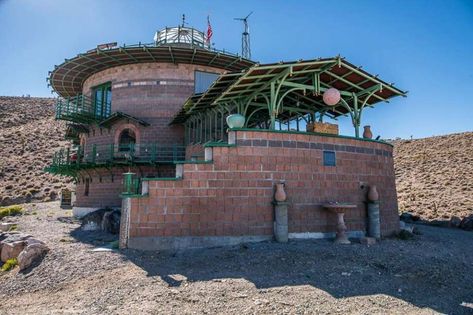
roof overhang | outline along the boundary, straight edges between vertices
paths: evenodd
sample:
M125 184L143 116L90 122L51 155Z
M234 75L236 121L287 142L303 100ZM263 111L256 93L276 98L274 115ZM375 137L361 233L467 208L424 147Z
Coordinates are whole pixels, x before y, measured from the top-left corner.
M213 50L196 47L170 44L158 46L154 44L139 44L135 45L106 49L94 49L78 55L71 59L67 59L53 70L49 72L48 83L56 93L63 97L70 97L81 93L83 84L86 79L93 74L116 66L141 63L148 63L159 62L157 63L191 64L215 67L229 71L240 71L253 65L254 62L224 51Z
M135 122L142 125L143 126L149 126L150 124L143 120L130 115L126 114L122 112L115 112L106 119L100 122L99 125L101 127L109 128L114 124L120 120L122 119L126 119L126 120Z
M349 103L354 98L364 99L365 106L370 107L379 102L383 101L387 102L391 98L397 96L405 96L407 92L401 90L371 74L352 64L340 57L310 60L302 60L291 62L283 62L270 64L254 65L245 71L223 74L213 83L205 93L191 96L184 104L182 108L172 120L172 124L185 122L191 115L211 109L216 109L219 104L234 104L243 102L247 106L263 106L269 102L272 82L280 86L278 92L284 96L285 108L301 112L318 112L322 111L327 115L333 117L347 114L349 110L344 105L329 107L324 104L322 98L323 91L332 87L341 91L343 99ZM290 110L279 114L290 117Z

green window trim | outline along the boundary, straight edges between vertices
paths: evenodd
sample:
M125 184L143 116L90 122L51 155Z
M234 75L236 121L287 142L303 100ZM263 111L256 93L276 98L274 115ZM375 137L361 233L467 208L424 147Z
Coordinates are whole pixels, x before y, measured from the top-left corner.
M103 119L109 117L111 113L112 91L112 86L111 82L107 82L102 84L92 87L92 96L95 114L96 117Z

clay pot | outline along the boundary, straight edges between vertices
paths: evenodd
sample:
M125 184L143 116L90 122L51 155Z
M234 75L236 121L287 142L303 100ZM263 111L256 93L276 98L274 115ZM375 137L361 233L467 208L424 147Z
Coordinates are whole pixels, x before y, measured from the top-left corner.
M367 196L369 201L374 202L378 201L379 199L379 194L375 185L370 185L369 187L368 196Z
M364 127L363 138L368 139L372 139L373 135L372 133L369 125L365 126Z
M239 114L233 114L228 116L227 116L226 120L229 127L230 128L241 128L244 126L245 122L245 118L243 115Z
M285 186L284 182L279 182L281 183L276 183L276 190L274 196L274 200L278 202L282 202L286 201L287 197L284 187Z

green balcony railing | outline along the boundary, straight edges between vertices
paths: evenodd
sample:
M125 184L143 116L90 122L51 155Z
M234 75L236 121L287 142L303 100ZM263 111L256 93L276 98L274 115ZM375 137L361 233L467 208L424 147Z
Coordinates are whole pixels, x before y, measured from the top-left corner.
M98 145L88 145L85 147L78 146L72 149L69 148L60 150L53 155L53 160L50 166L45 170L52 173L67 175L73 175L78 169L104 166L117 165L152 164L170 164L185 160L185 146L174 144L145 143L147 144L132 144L116 145L112 144Z
M106 118L110 115L111 107L111 103L94 102L90 97L80 94L76 96L65 98L59 98L56 103L56 119L80 123L88 123L100 121Z

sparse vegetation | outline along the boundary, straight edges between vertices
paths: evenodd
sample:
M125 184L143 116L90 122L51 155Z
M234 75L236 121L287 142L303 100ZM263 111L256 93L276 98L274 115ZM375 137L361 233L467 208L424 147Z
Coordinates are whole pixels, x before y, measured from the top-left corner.
M71 178L44 173L43 169L51 162L53 153L61 147L67 145L68 141L63 138L65 131L65 123L54 120L54 98L38 98L10 97L0 96L0 152L1 160L0 167L0 206L5 206L44 200L48 198L52 200L56 199L61 188L70 187Z
M4 207L0 207L0 219L3 219L4 217L11 216L21 215L23 212L23 207L18 205L11 205L13 206Z
M16 258L11 258L13 259L8 259L3 265L1 269L3 272L9 271L14 268L18 265L18 262Z

